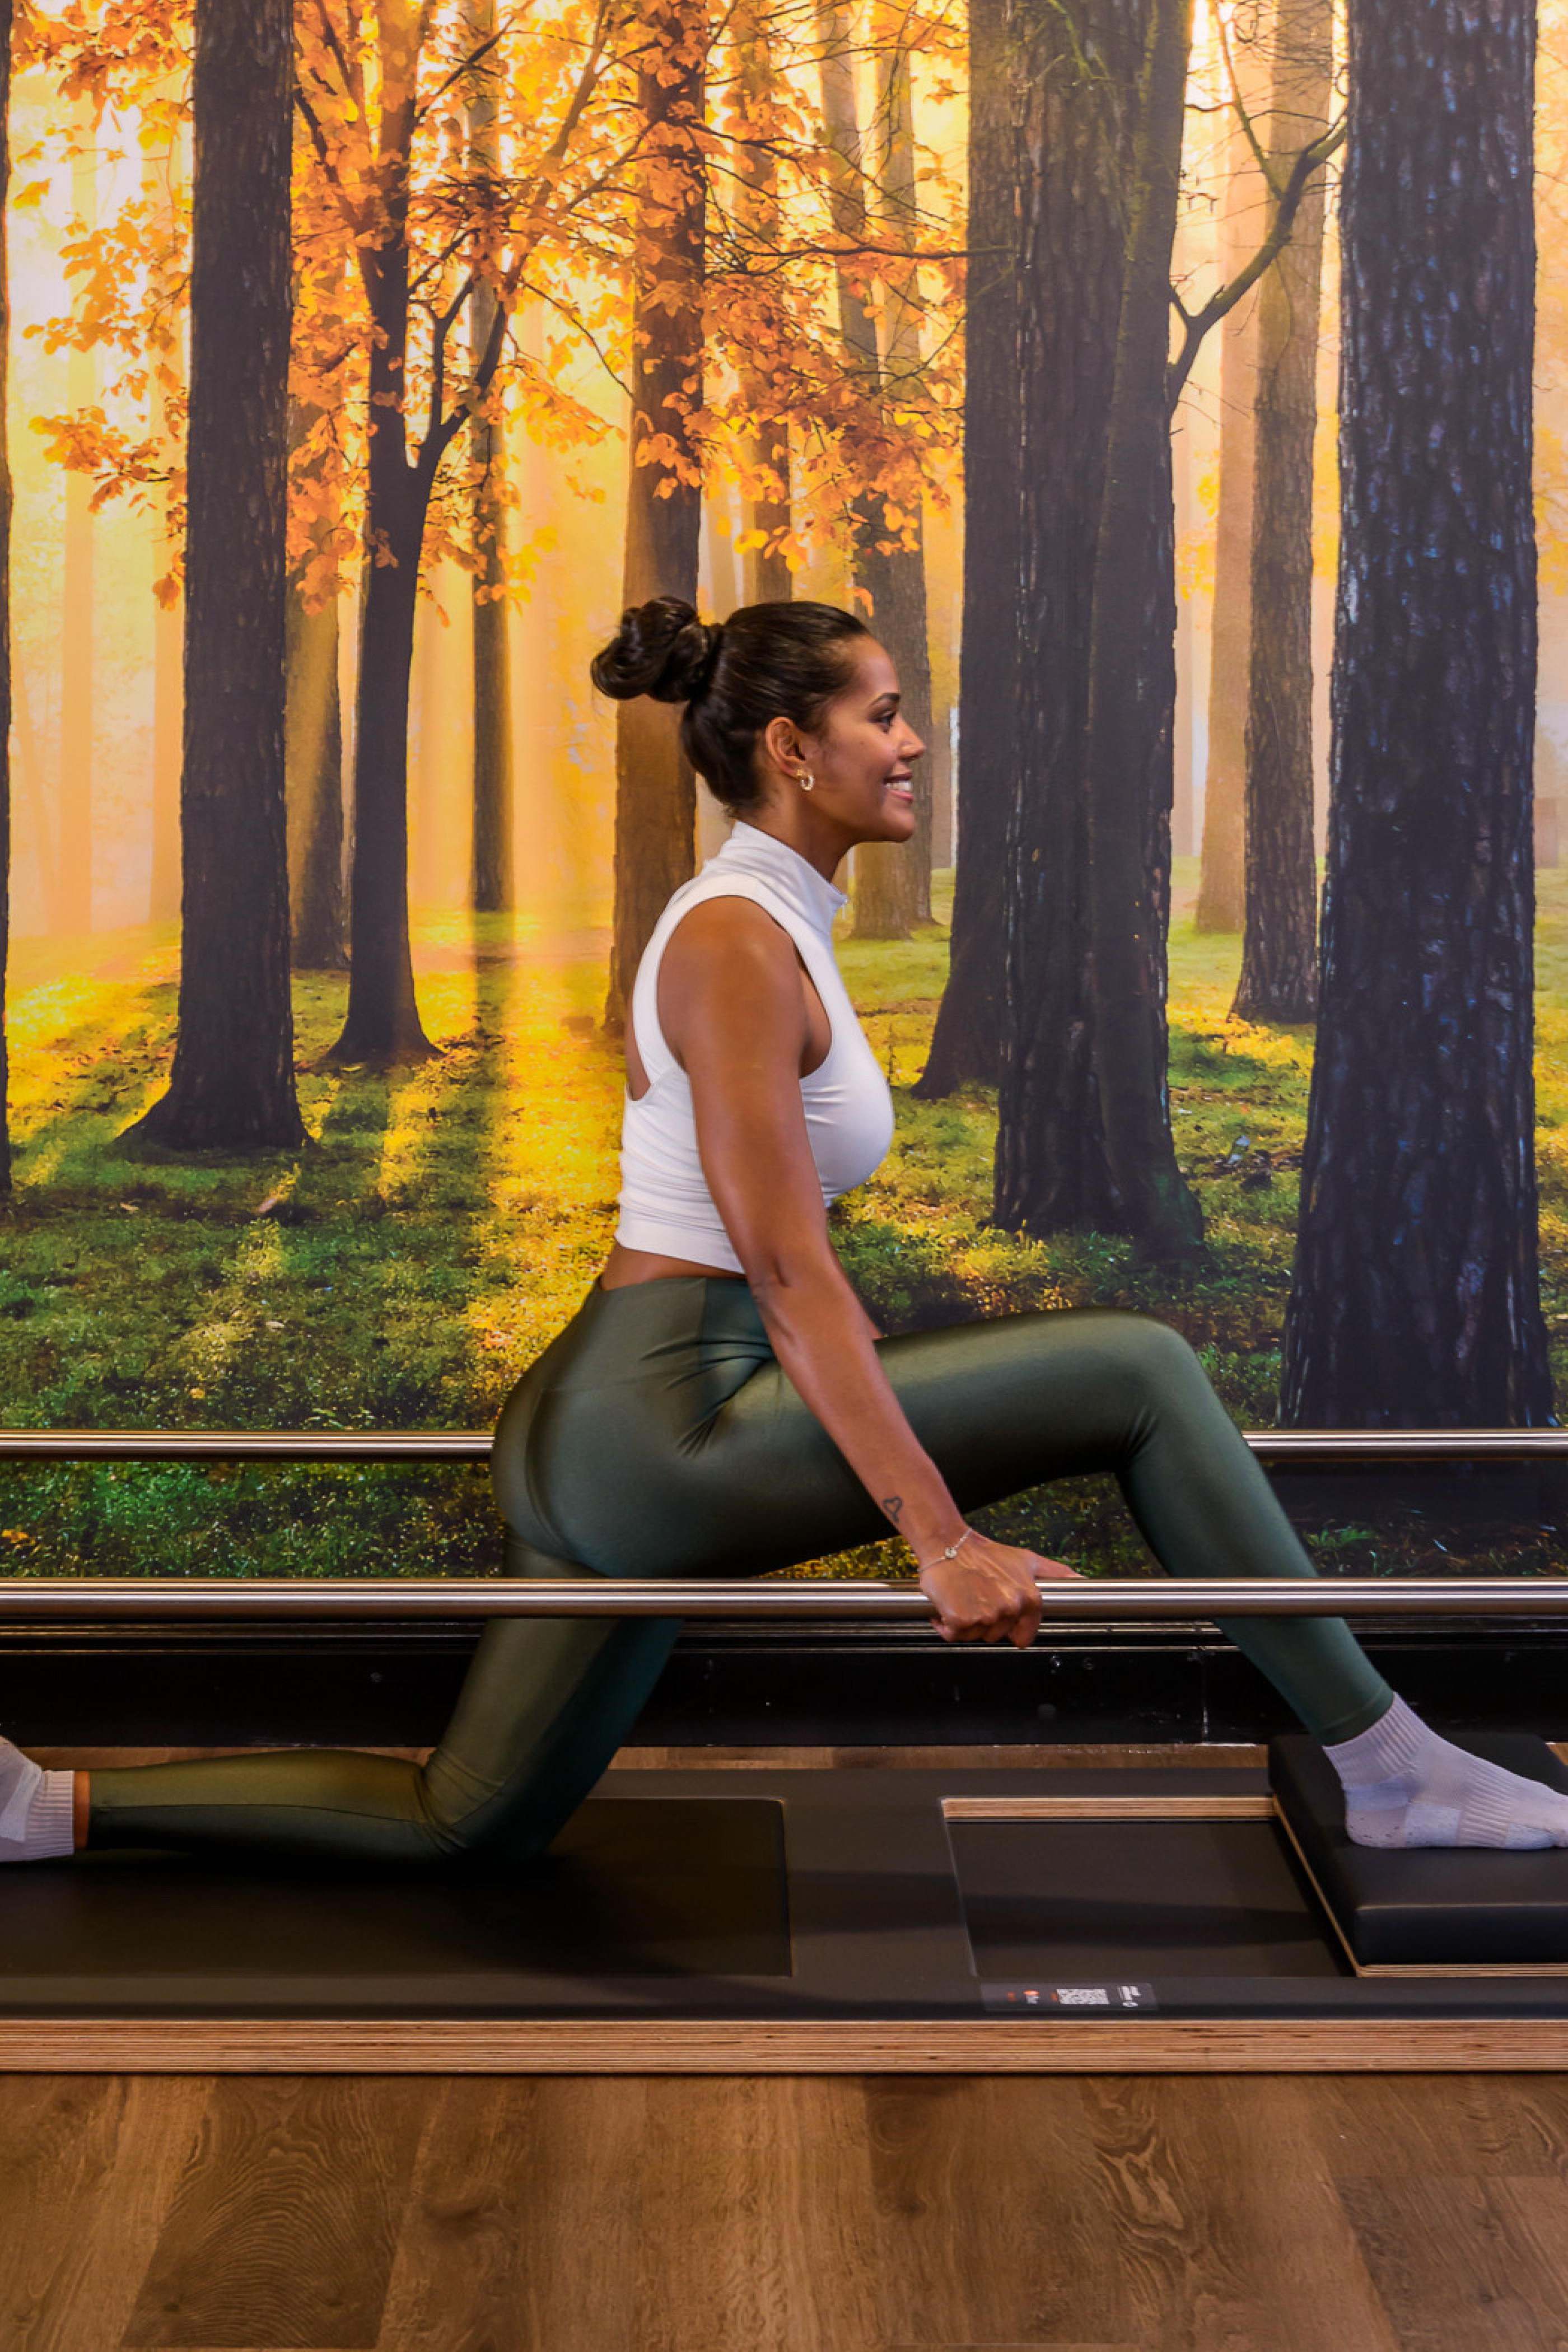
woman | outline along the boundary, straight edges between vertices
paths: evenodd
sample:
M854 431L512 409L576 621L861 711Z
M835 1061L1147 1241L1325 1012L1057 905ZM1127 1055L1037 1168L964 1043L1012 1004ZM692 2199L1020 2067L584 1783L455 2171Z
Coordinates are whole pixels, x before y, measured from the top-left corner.
M903 717L889 656L852 615L816 604L757 604L712 627L674 599L628 611L592 672L603 692L684 703L683 740L694 765L738 820L731 842L671 900L643 957L629 1013L620 1223L602 1276L570 1325L524 1376L501 1413L492 1461L514 1574L676 1577L759 1572L896 1529L911 1549L939 1629L949 1641L1032 1642L1040 1618L1037 1580L1073 1571L975 1530L965 1510L1067 1473L1112 1470L1160 1564L1181 1576L1313 1574L1264 1478L1181 1338L1150 1318L1095 1310L1039 1312L884 1340L855 1297L829 1244L826 1205L871 1174L892 1139L891 1101L833 961L834 872L857 844L907 841L916 823L910 766L924 748ZM497 1621L486 1632L447 1735L426 1768L366 1754L302 1751L84 1773L44 1772L12 1748L0 1759L0 1853L20 1861L89 1846L173 1846L371 1860L518 1862L538 1853L595 1784L637 1715L679 1630L671 1622ZM1443 1742L1394 1696L1340 1621L1241 1620L1227 1630L1326 1747L1344 1783L1351 1835L1366 1845L1568 1844L1568 1800Z

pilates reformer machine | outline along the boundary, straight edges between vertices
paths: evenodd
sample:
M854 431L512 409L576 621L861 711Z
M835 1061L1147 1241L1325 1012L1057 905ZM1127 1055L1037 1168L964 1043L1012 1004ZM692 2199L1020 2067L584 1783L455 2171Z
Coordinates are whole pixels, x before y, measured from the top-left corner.
M1265 1770L1215 1759L1007 1769L908 1768L612 1769L542 1862L525 1870L398 1874L216 1865L163 1854L92 1853L0 1876L0 2069L597 2072L1555 2069L1568 2063L1568 1853L1370 1853L1349 1843L1333 1771L1303 1735L1272 1740ZM923 1622L924 1597L900 1582L114 1579L0 1579L0 1626L394 1622L604 1615L806 1623ZM1311 1585L1155 1578L1044 1583L1042 1637L1071 1622L1125 1627L1258 1614L1536 1622L1568 1615L1568 1578L1332 1579ZM0 1432L0 1460L482 1463L488 1433L27 1432ZM1568 1462L1568 1433L1262 1433L1248 1442L1278 1464ZM1568 1771L1543 1738L1509 1733L1468 1739L1476 1751L1568 1791Z

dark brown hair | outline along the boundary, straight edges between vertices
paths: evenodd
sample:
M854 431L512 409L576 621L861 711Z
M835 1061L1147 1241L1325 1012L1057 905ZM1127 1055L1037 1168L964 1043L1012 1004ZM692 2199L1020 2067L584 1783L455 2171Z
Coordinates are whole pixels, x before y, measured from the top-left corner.
M737 814L755 807L762 798L756 759L758 739L773 719L784 716L807 733L819 730L828 706L847 685L853 667L848 644L871 633L852 613L810 602L770 602L742 607L721 624L703 624L691 605L673 597L659 597L625 611L617 634L591 664L592 682L605 694L621 700L647 694L658 700L684 704L680 736L688 757L717 798Z

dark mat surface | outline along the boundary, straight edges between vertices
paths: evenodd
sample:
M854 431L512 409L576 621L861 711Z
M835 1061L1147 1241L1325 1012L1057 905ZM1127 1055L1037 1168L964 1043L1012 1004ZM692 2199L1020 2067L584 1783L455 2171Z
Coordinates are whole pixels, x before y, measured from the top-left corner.
M515 1872L314 1873L221 1867L116 1853L0 1873L0 2017L7 2021L552 2019L634 2021L974 2019L994 2013L996 1987L1032 1979L1139 1984L1163 2016L1215 2020L1568 2017L1568 1978L1354 1977L1277 1822L1244 1820L962 1821L944 1813L949 1798L1263 1796L1261 1771L1184 1768L1035 1771L769 1768L743 1776L720 1769L612 1772L544 1862Z
M1288 1734L1269 1743L1269 1775L1276 1797L1348 1946L1362 1965L1446 1966L1568 1963L1568 1849L1515 1853L1468 1850L1377 1851L1355 1846L1345 1830L1342 1795L1336 1774L1318 1746L1303 1734ZM1568 1793L1568 1773L1542 1740L1528 1735L1477 1735L1458 1743L1479 1756Z
M950 1829L976 1973L984 1978L1332 1977L1343 1972L1324 1935L1320 1915L1274 1822L1164 1820L1146 1822L952 1822Z
M103 1853L6 1872L0 1883L0 2007L10 1984L57 1977L143 1980L306 1976L323 1983L483 1976L693 1978L788 1974L791 1959L782 1806L775 1798L611 1798L589 1800L542 1862L516 1871L347 1872L224 1867L163 1854Z

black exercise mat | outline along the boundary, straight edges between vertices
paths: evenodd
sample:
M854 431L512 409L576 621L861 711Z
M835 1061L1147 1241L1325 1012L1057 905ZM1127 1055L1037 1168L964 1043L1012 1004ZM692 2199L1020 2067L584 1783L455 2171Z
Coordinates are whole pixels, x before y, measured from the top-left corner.
M0 2009L14 1981L101 1976L128 1980L287 1977L384 1987L398 1978L700 1978L788 1974L791 1959L782 1806L775 1798L610 1798L585 1802L542 1861L517 1869L318 1870L227 1866L163 1853L87 1853L68 1863L12 1869L0 1877Z
M1568 1849L1512 1853L1472 1849L1384 1851L1358 1847L1348 1838L1340 1781L1320 1747L1304 1734L1286 1734L1269 1743L1269 1778L1277 1801L1348 1947L1362 1966L1513 1966L1568 1961ZM1541 1738L1525 1735L1477 1735L1458 1744L1479 1756L1568 1794L1568 1772Z
M1266 1820L952 1822L950 1831L976 1973L986 1979L1156 1978L1162 1977L1322 1978L1342 1973L1311 1899L1274 1823Z

